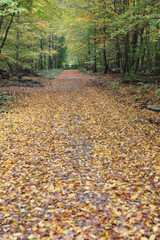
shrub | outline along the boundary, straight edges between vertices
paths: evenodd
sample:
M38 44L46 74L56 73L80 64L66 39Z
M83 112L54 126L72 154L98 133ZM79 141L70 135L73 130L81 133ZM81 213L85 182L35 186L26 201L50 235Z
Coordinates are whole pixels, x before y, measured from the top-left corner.
M135 83L140 82L140 79L138 75L136 75L138 74L133 71L131 71L131 72L126 74L124 78L124 82L129 83Z
M10 103L11 102L11 98L14 96L8 94L4 92L0 89L0 109L2 106L3 105L7 104L5 103Z

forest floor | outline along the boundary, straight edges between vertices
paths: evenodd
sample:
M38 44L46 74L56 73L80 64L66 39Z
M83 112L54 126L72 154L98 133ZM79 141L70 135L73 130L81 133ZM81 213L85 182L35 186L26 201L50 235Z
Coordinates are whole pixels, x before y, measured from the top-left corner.
M39 85L35 87L15 86L3 87L15 96L12 110L0 113L0 167L0 240L20 240L33 239L52 240L56 239L67 240L73 239L77 240L108 239L129 239L152 240L160 238L159 208L160 138L159 125L149 123L148 118L158 119L159 114L140 108L140 102L146 101L150 97L154 97L155 90L151 91L128 85L122 88L119 84L119 79L114 76L88 76L73 70L68 70L54 80L32 78L33 81L41 81L43 87Z

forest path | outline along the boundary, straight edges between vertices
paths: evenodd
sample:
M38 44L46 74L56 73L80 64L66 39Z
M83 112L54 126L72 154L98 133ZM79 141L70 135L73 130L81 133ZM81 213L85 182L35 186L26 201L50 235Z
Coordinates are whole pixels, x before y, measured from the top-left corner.
M1 221L0 232L0 239L41 239L46 240L51 239L75 239L79 240L102 239L142 239L143 237L155 239L158 234L158 183L159 136L154 126L150 126L147 132L142 123L136 122L134 126L132 120L134 114L133 110L123 109L107 91L92 86L88 83L97 77L84 75L74 70L65 71L50 86L15 90L19 99L14 110L8 113L0 115L1 125L1 142L0 199L1 208L0 217Z

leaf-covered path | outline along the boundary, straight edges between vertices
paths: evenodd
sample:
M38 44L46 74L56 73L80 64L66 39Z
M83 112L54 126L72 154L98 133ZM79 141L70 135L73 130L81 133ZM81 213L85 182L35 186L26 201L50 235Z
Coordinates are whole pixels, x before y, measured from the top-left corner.
M89 85L87 82L95 77L81 74L72 70L66 71L54 81L52 85L46 87L13 89L19 97L15 107L11 112L0 114L0 128L1 134L0 145L0 210L0 239L40 239L44 240L53 239L67 240L72 239L80 240L101 239L148 239L153 240L159 238L159 217L158 213L159 199L158 191L159 179L159 170L158 161L160 157L159 151L160 141L157 128L153 125L147 126L140 122L133 122L135 113L132 108L127 108L117 103L111 93Z

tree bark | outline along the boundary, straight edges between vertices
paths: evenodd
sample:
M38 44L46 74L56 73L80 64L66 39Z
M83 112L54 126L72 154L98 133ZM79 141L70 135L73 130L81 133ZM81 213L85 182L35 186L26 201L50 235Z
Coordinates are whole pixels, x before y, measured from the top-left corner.
M143 104L140 106L143 108L145 108L152 111L159 112L160 112L160 107L151 106Z
M95 32L94 43L94 50L93 61L94 59L93 72L96 73L97 71L97 60L96 47L96 30L95 28Z
M52 46L51 42L52 38L51 40L51 36L50 34L48 41L49 57L48 58L48 69L52 69L53 67L52 61L51 50L51 46Z
M135 57L137 46L138 36L138 32L136 28L133 34L132 47L132 67L134 67L136 60L135 61L136 57ZM137 26L136 27L137 29Z
M43 52L42 54L43 48L43 41L41 38L40 43L40 47L41 51L39 61L39 66L40 70L43 70Z
M17 27L16 41L16 61L18 65L19 63L19 51L20 37L20 33L18 28ZM17 20L17 26L19 23L19 15L18 13Z
M122 60L121 57L121 52L119 42L119 38L117 34L116 39L116 53L117 51L116 56L117 54L116 59L116 68L119 69L120 69L121 65L122 65L121 60Z
M9 31L13 21L13 19L15 15L15 14L14 12L11 16L11 18L8 26L6 30L6 32L1 45L0 48L0 55L5 44L8 34Z
M125 45L125 58L124 65L123 74L131 72L130 71L130 59L129 55L130 51L129 40L129 33L127 33L125 37L124 43Z
M103 48L104 62L105 66L104 73L107 74L109 70L109 67L107 61L106 50L105 39L104 41L104 50Z
M3 23L4 16L0 16L0 31Z

